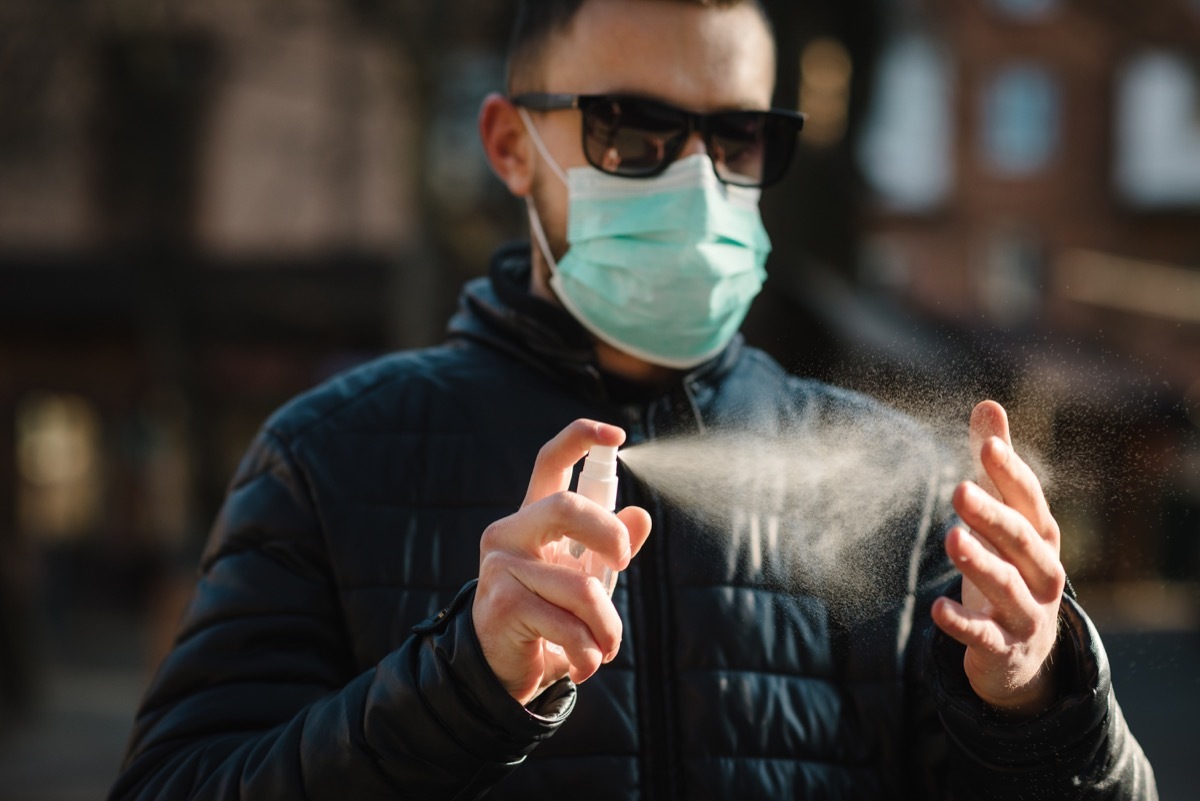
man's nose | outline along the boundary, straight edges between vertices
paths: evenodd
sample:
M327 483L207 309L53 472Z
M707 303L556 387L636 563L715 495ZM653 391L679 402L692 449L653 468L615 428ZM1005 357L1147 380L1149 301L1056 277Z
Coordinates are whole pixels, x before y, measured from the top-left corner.
M698 154L707 154L707 149L702 136L699 132L692 132L686 140L677 157L677 160Z

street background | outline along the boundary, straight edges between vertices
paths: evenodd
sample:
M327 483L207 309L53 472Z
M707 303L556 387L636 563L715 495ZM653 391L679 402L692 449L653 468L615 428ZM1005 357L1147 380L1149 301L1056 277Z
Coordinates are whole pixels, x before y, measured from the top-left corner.
M343 369L390 350L438 342L462 282L482 273L495 245L524 235L522 209L490 174L477 143L476 112L486 92L501 91L511 0L0 0L0 797L22 801L102 798L115 775L139 696L166 650L194 581L197 559L234 467L257 427L281 402ZM776 104L810 114L792 173L762 201L774 245L767 284L745 325L747 338L793 370L870 392L935 423L964 423L974 400L993 396L1009 408L1018 448L1035 458L1064 531L1064 561L1107 646L1120 702L1170 801L1196 797L1195 742L1200 711L1200 0L768 0L781 50Z

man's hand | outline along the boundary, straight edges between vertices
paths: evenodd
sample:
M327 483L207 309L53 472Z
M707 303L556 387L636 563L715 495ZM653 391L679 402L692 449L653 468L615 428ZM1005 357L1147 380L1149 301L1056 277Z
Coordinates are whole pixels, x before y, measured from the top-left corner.
M480 575L473 606L474 626L486 660L507 690L524 706L548 686L568 674L577 684L615 657L622 638L622 622L600 581L576 568L553 563L558 542L567 535L588 548L615 570L624 570L649 535L651 524L647 511L629 506L615 515L590 500L568 490L574 465L595 445L618 446L626 436L619 427L578 419L541 448L521 510L487 527L481 539ZM561 645L562 653L548 651L546 642Z
M1005 410L994 401L984 401L973 409L970 426L971 447L979 470L978 483L964 482L956 488L952 503L969 530L957 526L949 532L945 545L947 553L963 575L962 604L940 597L933 605L933 619L944 632L965 646L964 671L975 693L989 705L1021 715L1035 715L1054 701L1055 693L1051 664L1057 636L1058 614L1066 576L1060 560L1060 533L1034 472L1013 452Z

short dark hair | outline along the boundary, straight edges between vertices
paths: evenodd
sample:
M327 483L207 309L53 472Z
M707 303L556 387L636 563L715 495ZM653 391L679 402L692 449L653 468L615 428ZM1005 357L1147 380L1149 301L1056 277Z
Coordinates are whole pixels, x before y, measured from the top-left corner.
M543 48L549 39L566 28L588 0L519 0L508 48L507 83L509 91L539 89L543 87L525 86L516 86L517 81L536 64ZM761 0L660 0L684 3L712 8L729 8L747 4L758 11L769 31L772 30L770 20Z

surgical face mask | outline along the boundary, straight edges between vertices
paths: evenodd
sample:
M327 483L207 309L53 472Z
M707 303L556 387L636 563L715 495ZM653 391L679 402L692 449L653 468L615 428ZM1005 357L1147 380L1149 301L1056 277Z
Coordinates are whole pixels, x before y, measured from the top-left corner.
M681 159L655 178L634 179L611 176L589 166L563 172L549 154L524 108L519 110L541 156L568 188L568 250L560 261L554 260L538 214L530 198L526 197L533 234L551 272L550 284L563 306L599 340L649 363L677 369L691 368L718 354L736 333L765 278L764 264L771 247L758 210L759 190L725 185L716 176L707 156L697 155Z

